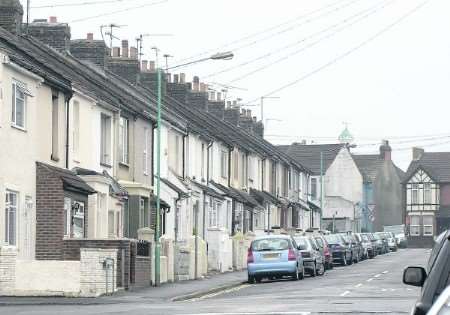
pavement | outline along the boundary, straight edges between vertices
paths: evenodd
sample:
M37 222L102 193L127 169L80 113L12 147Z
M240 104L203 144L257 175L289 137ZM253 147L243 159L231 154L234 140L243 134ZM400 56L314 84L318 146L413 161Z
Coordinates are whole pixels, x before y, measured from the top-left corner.
M32 314L40 315L62 314L128 314L188 315L192 314L215 315L294 315L321 314L408 314L420 292L418 288L405 286L401 282L403 269L407 265L425 265L430 250L418 249L405 249L398 252L379 256L372 260L368 260L346 267L337 267L320 277L308 277L301 281L282 280L278 281L265 281L260 284L251 284L243 283L246 279L246 272L237 272L211 276L201 280L181 282L164 285L158 288L149 288L131 292L123 292L115 296L92 299L54 299L4 298L0 299L0 314Z

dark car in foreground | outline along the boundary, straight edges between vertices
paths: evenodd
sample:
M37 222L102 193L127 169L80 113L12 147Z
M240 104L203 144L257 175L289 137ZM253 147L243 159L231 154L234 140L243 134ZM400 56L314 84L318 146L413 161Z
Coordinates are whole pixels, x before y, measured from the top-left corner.
M345 243L344 239L339 235L335 234L330 234L332 235L327 235L325 236L327 243L328 241L329 246L333 259L333 263L337 263L345 266L345 265L353 263L352 262L352 255L350 247L348 247Z
M450 286L450 229L438 236L429 258L426 269L418 266L410 267L406 268L403 275L403 283L414 286L422 287L420 296L411 313L414 315L424 315L428 313L436 299L443 293L446 287Z

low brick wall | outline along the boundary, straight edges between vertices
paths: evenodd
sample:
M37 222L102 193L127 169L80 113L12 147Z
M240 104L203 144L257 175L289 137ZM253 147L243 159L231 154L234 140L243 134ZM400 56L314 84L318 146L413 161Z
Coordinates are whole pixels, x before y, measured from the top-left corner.
M8 295L11 291L15 289L16 273L16 266L17 252L14 247L4 247L0 246L0 295Z
M63 243L63 260L80 260L80 248L95 249L117 249L117 277L116 282L118 287L129 288L132 276L131 265L132 253L137 251L130 248L136 247L135 241L128 239L107 240L81 239L65 239Z

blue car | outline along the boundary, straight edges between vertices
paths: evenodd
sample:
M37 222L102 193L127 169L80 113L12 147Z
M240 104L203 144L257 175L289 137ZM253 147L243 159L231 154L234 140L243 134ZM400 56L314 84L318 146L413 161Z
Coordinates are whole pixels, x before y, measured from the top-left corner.
M252 242L248 251L247 259L248 283L260 282L264 278L281 278L285 276L291 277L295 280L303 279L305 272L301 255L294 240L291 236L283 235L269 235L258 237Z

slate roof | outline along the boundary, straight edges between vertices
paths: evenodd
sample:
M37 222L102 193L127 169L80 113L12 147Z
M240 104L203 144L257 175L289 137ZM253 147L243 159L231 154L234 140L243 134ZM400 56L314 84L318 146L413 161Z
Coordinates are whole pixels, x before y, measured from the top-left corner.
M128 195L128 191L115 180L107 171L102 171L104 172L100 173L94 170L83 168L77 167L72 170L75 174L76 174L80 176L102 176L111 180L110 189L110 194L123 197L127 197Z
M218 192L217 192L213 189L207 186L194 181L192 181L194 184L204 191L204 193L213 197L224 200L224 195L223 195Z
M81 178L74 172L66 169L64 169L39 162L36 162L36 164L46 168L62 180L64 188L68 190L74 190L86 194L93 194L97 192L91 187Z
M419 168L423 169L433 180L439 183L450 183L450 152L425 152L419 160L415 160L411 162L406 173L404 178L404 182L407 182L414 174Z
M372 183L375 182L378 172L380 168L384 164L384 160L377 154L375 155L352 155L355 162L363 177L364 182L368 182Z
M335 159L340 150L346 146L345 144L329 144L311 145L307 145L296 143L291 144L293 145L281 145L277 146L278 149L284 152L303 165L305 165L315 175L320 175L321 160L320 158L321 152L323 152L324 168L326 171Z
M184 192L184 191L167 179L165 178L161 178L161 182L162 182L166 185L171 189L177 193L181 196L184 197L188 196L188 194Z
M280 201L274 196L267 192L254 189L250 189L250 194L255 197L255 198L258 202L262 203L265 201L269 202L273 204L278 205L280 204Z

